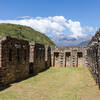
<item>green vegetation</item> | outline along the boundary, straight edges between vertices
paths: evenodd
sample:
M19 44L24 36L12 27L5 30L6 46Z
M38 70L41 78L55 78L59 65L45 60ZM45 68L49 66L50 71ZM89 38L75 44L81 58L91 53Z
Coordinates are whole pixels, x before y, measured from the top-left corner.
M44 72L40 73L36 76L32 77L28 79L17 83L11 84L11 86L4 90L0 92L0 100L100 100L100 91L96 85L88 69L89 68L61 68L53 67L48 70Z
M25 40L37 42L43 44L50 45L54 45L54 44L48 37L41 33L36 31L33 29L29 27L20 25L10 24L6 24L2 23L4 24L0 24L0 35L5 36L10 36L15 37L21 39L25 39Z

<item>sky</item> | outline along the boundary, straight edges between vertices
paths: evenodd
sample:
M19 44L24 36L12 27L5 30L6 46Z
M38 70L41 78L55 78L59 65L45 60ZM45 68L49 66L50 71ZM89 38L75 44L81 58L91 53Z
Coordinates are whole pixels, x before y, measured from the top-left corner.
M0 0L0 23L8 23L19 24L29 26L36 30L41 32L48 36L49 37L58 45L72 45L73 43L78 44L83 41L87 41L88 40L93 36L100 26L100 0Z

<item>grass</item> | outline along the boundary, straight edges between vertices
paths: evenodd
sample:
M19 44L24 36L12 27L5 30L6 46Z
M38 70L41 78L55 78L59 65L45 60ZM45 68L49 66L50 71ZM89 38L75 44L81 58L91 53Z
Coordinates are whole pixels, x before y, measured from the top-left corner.
M0 24L0 36L9 36L21 39L24 39L30 41L39 43L47 45L55 45L47 36L35 30L30 27L24 26L22 25L10 24L2 23L4 24Z
M0 100L100 100L100 91L96 85L90 73L87 68L55 68L53 67L48 70L44 72L40 73L36 76L30 78L26 80L16 83L13 84L8 88L0 92Z

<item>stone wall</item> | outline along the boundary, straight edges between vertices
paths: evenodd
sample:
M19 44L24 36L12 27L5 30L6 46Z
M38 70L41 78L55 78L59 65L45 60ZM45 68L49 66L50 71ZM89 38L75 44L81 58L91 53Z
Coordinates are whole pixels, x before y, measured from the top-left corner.
M33 74L31 73L36 74L37 74L37 73L42 71L46 69L45 62L45 46L41 44L35 43L31 43L30 46L30 74ZM32 72L32 70L33 70L33 71Z
M29 58L29 74L34 74L34 51L35 43L30 43L30 47Z
M9 37L0 37L0 85L5 85L10 83L24 78L29 76L31 74L36 74L52 66L59 67L86 67L88 64L88 67L97 83L100 89L100 28L93 37L89 43L87 47L86 46L74 47L56 47L58 46L51 47L47 46L37 43L30 43L27 41Z
M3 84L7 84L14 81L27 77L29 73L29 45L28 41L23 40L19 40L15 38L7 37L1 37L0 42L0 83Z
M34 72L37 73L42 71L45 70L45 46L41 44L36 43L34 49Z
M7 37L1 37L0 40L0 85L5 85L10 83L24 78L29 76L30 74L33 75L31 74L36 74L42 71L43 71L48 68L51 67L51 47L42 45L43 44L35 43L29 43L28 41L24 40L20 40L15 38Z
M89 42L87 51L88 61L88 66L96 82L99 86L100 89L100 28L96 33L94 37L93 35L93 37L90 42Z
M83 46L79 47L61 47L53 46L55 47L46 46L42 44L36 43L29 43L28 41L24 40L20 40L15 38L7 37L1 37L0 40L0 84L7 84L14 81L27 77L31 74L36 74L52 66L61 67L86 67L87 65L87 61L88 61L88 65L93 71L91 72L99 73L99 69L97 69L99 65L99 45L97 47L96 42L98 41L95 41L95 45L93 46L90 45L94 43L90 41L89 46L87 47ZM97 76L99 77L99 74L94 74L94 76L96 76L96 80L99 84L99 78L97 78ZM95 40L99 40L95 37L98 37L98 34L97 36L93 37L92 41ZM87 50L88 51L88 60L87 58ZM92 52L92 54L90 53L89 52Z
M45 64L46 68L52 67L51 66L51 47L49 46L45 46Z
M75 67L79 67L84 66L85 67L87 63L86 59L87 55L87 47L83 46L85 47L81 46L83 47L58 47L54 46L56 47L52 47L52 55L51 53L52 57L52 66L68 67L72 67L70 66Z

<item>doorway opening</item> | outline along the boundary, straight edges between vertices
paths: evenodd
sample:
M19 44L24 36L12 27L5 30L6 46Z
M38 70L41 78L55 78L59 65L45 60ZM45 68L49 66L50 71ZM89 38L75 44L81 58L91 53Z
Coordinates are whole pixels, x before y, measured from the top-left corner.
M65 55L65 67L70 67L71 63L71 52L66 52Z
M33 62L29 63L29 73L30 75L34 73L33 68L33 63L31 63Z
M56 67L54 66L59 66L59 52L54 52L54 59L53 66Z
M83 53L82 52L78 52L77 55L77 60L78 64L77 62L78 67L82 67L83 65Z

